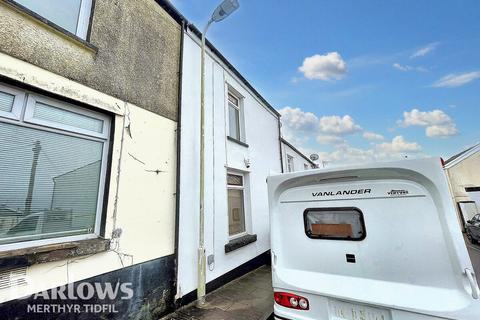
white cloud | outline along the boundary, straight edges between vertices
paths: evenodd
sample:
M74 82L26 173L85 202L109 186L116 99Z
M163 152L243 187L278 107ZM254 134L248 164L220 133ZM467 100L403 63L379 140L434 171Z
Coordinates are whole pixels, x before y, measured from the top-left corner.
M403 120L399 120L398 123L399 125L404 127L413 126L420 126L426 128L426 135L429 137L446 137L458 134L458 131L454 122L448 115L441 110L422 111L415 108L410 111L405 111L403 114Z
M469 72L458 74L450 74L443 77L432 84L432 87L444 87L449 88L458 87L466 84L479 78L480 78L480 71L472 71L474 72Z
M287 106L279 110L281 117L282 123L286 126L294 130L308 131L309 130L315 130L318 122L318 119L316 115L310 112L305 112L299 108L291 107Z
M418 143L414 142L407 142L403 136L395 136L391 142L386 142L376 145L376 149L381 152L389 154L410 153L415 153L420 152L422 148Z
M384 140L384 136L380 134L375 133L373 132L365 131L363 134L363 138L370 141L379 141Z
M301 67L299 67L299 71L303 73L306 78L312 80L320 80L324 81L339 80L343 78L347 72L347 67L346 63L342 58L339 53L335 52L331 52L324 55L316 54L310 57L305 58Z
M430 53L434 50L436 49L436 47L440 44L437 42L433 43L431 43L419 49L413 53L410 57L411 58L423 57L424 56Z
M342 117L335 115L332 116L324 116L319 119L319 128L321 133L329 135L341 135L339 136L345 135L352 134L363 130L358 124L357 125L351 116L345 115Z
M422 67L415 67L408 65L402 65L398 63L394 63L392 66L396 69L404 72L411 71L417 71L424 72L428 71L426 68Z
M325 144L336 145L345 143L345 141L342 137L331 135L318 135L316 139L316 141L320 144Z

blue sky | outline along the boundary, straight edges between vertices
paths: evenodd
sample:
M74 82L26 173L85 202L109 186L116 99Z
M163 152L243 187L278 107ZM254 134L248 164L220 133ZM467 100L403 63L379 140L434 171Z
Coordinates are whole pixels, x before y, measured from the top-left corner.
M445 158L480 140L479 120L480 113L480 1L316 1L240 0L241 8L227 19L211 28L207 37L282 115L285 137L305 151L319 153L322 159L335 163L398 159L405 157L441 156ZM219 1L174 0L173 4L193 23L202 28Z

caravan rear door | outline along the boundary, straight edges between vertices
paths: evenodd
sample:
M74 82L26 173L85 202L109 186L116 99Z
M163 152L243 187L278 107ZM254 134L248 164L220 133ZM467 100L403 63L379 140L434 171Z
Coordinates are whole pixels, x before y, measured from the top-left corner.
M439 159L425 159L327 170L323 169L273 176L268 179L270 201L273 286L275 293L275 315L277 319L355 320L480 319L479 289L449 191L448 184Z

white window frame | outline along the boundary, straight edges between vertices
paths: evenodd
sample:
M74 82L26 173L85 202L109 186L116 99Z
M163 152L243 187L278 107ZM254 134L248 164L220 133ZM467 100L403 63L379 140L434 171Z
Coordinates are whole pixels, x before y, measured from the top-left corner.
M2 117L12 119L20 119L23 106L24 102L25 96L24 92L21 91L12 87L1 84L0 85L0 91L10 94L14 96L14 100L13 104L12 109L10 112L0 111L0 117Z
M294 157L291 155L287 154L287 160L286 158L287 164L287 172L293 172L295 171L294 164ZM291 164L290 162L291 159Z
M93 0L80 0L80 5L76 30L74 33L75 35L84 40L86 40L91 19L92 8ZM38 15L41 16L57 26L67 31L67 32L71 32L64 28L54 21L53 21L30 9L29 7L20 3L18 4L28 9Z
M67 103L64 103L57 100L34 94L29 94L27 98L27 105L25 111L24 122L34 123L43 126L61 129L67 131L75 132L95 137L104 138L108 138L110 128L109 121L109 117L104 114L80 108ZM103 128L102 132L91 131L91 130L80 128L43 119L38 119L34 117L35 105L38 102L60 109L99 120L103 121Z
M246 189L246 187L245 174L235 171L228 171L227 174L227 210L229 210L228 207L228 190L242 190L243 197L242 202L243 200L243 211L244 227L245 231L232 235L231 236L229 230L229 226L228 224L228 229L227 231L229 240L233 240L234 239L239 238L248 234L248 229L247 212ZM229 185L228 182L228 175L232 175L241 176L242 178L242 186ZM230 212L228 212L228 217L230 214ZM228 223L229 225L229 220Z
M236 90L231 86L227 84L227 90L226 99L228 120L227 123L228 123L227 130L228 128L227 135L229 137L245 143L246 141L245 129L244 120L244 97ZM239 135L238 139L234 137L230 136L230 106L238 110L238 124ZM238 105L233 104L235 103L230 102L229 95L233 96L238 102Z
M107 172L107 165L109 153L110 139L109 132L111 124L111 118L104 114L96 112L80 107L76 107L70 104L64 103L58 100L51 99L26 90L16 89L0 84L0 90L13 90L22 94L18 94L20 107L20 115L18 118L8 117L0 118L0 123L7 123L29 128L80 138L92 141L103 142L99 185L97 199L97 206L94 230L90 233L80 235L52 237L52 238L11 243L7 244L0 244L0 252L52 244L98 238L100 235L102 218L104 213L103 206L105 198L105 184ZM49 101L49 105L53 101L55 105L67 110L71 110L75 108L75 113L97 118L104 120L104 128L102 134L85 130L48 121L48 125L42 124L43 120L33 119L35 121L28 121L25 119L28 109L35 105L26 103L32 98L30 101ZM57 234L65 233L61 231ZM28 111L33 114L32 110Z

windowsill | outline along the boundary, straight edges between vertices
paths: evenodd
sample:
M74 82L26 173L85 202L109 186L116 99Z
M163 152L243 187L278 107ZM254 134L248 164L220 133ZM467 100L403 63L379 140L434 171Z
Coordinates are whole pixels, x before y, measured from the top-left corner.
M256 234L250 235L252 234L246 234L246 235L230 240L225 246L225 253L228 253L241 248L250 244L257 241L257 236Z
M96 239L82 240L77 241L26 248L0 252L0 269L6 268L17 267L56 261L94 254L106 251L109 249L110 240L97 238Z
M231 141L243 146L248 148L249 146L248 144L244 142L230 136L227 136L227 140Z
M95 53L95 55L98 51L98 48L89 42L81 38L56 24L25 7L15 1L11 0L5 0L6 5L7 4L15 10L22 14L32 18L51 29L55 32L77 44Z

